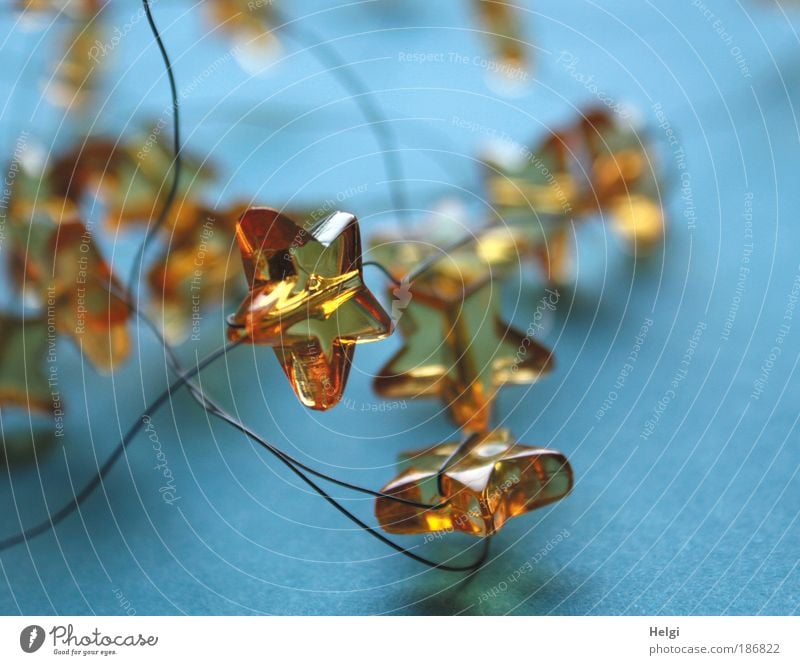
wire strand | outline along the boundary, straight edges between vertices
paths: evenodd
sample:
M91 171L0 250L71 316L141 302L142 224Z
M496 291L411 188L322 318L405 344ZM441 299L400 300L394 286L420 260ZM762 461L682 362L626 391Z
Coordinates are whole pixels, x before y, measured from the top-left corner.
M142 0L147 20L158 47L165 66L169 83L173 116L173 145L174 159L172 164L173 178L163 207L154 225L146 231L144 239L139 248L131 270L131 276L129 283L132 289L132 298L136 298L134 285L138 284L142 269L147 248L152 238L165 224L174 203L180 183L182 165L180 127L179 98L172 63L152 14L149 0Z
M189 372L184 371L174 350L157 327L138 307L135 296L125 300L134 312L155 334L166 353L172 368L180 377L164 391L137 419L95 475L69 503L37 525L18 534L0 541L0 552L52 529L79 508L100 484L140 431L147 418L153 415L171 396L175 391L185 386L198 404L208 412L240 431L270 452L331 505L362 529L396 551L431 568L454 572L474 571L481 567L488 556L490 538L484 538L482 553L476 561L466 565L453 565L428 559L396 543L352 513L307 476L304 471L321 479L348 489L427 510L437 510L446 507L450 501L432 505L405 499L352 484L311 468L265 440L240 421L232 416L206 395L191 378L243 341L233 342L210 354ZM142 0L150 27L157 42L167 69L172 98L174 118L174 151L173 182L156 224L146 232L133 267L132 283L136 283L150 239L165 223L177 193L181 172L179 106L175 81L170 60L151 12L148 0ZM367 118L381 119L381 113L375 105L359 103ZM388 173L400 176L402 172L398 160L391 159L386 162ZM408 208L392 187L393 204L399 212ZM349 87L359 88L362 84L354 74L343 78ZM333 47L324 49L333 60L343 63ZM391 143L396 140L389 130L377 134L383 143L389 135ZM387 277L395 281L387 269L376 262L366 262L381 269ZM449 459L439 471L440 477ZM323 42L317 46L328 47Z
M369 88L330 42L323 39L317 32L306 26L301 27L294 21L287 20L274 8L272 12L279 24L279 29L308 49L311 56L324 66L335 65L327 73L337 79L345 90L352 96L352 100L359 108L374 134L381 150L381 155L389 184L389 195L396 214L408 215L411 211L402 161L399 157L399 142L390 121ZM399 183L401 188L394 188L393 183Z

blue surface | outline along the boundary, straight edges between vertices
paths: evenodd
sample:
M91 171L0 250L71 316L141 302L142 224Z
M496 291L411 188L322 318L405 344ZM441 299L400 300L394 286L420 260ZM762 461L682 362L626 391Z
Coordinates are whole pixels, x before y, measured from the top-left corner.
M482 197L475 155L493 129L527 143L567 120L596 97L563 66L564 51L579 59L574 68L612 99L631 105L660 148L670 220L666 250L648 263L633 264L599 222L579 228L579 279L563 296L544 339L557 353L558 371L536 387L504 390L497 416L525 443L552 446L568 453L577 477L573 494L555 506L513 521L497 536L490 563L472 578L424 569L362 534L276 463L229 429L209 422L184 394L153 420L180 497L172 506L162 501L153 445L142 436L83 509L52 532L0 555L0 613L244 614L249 613L795 614L800 606L798 432L800 320L784 320L800 270L800 149L795 105L800 95L800 13L764 1L536 1L523 20L537 58L530 83L514 97L497 94L484 68L462 64L405 62L399 53L486 54L464 2L383 1L330 9L322 2L289 3L286 10L329 39L366 80L396 128L415 206L425 209L440 195ZM383 221L389 204L379 151L358 110L333 77L292 41L270 71L251 79L231 58L214 67L228 46L206 32L193 3L174 1L154 5L182 87L201 77L183 98L186 144L221 165L220 201L244 196L269 205L317 204L355 185L367 188L342 205L360 215L366 236ZM400 343L396 339L360 347L346 396L354 401L321 416L298 405L268 349L240 349L204 376L204 384L270 440L327 472L376 488L392 477L396 453L448 439L454 433L435 402L408 403L404 409L373 413L369 378ZM165 379L163 356L143 329L137 356L113 378L95 376L66 342L60 352L61 376L69 380L67 435L63 446L38 467L0 478L0 538L39 520L86 480ZM13 20L3 13L2 136L7 151L23 128L45 145L67 143L76 125L38 101L38 82L56 43L50 31L10 34ZM139 21L113 55L110 101L81 120L116 133L162 113L169 100L163 68L144 21ZM505 314L525 329L543 286L529 277L508 290ZM187 363L219 346L223 318L208 315L202 344L180 350ZM449 539L426 545L414 538L403 541L436 558L474 542ZM659 127L666 117L686 154L683 171ZM336 490L359 515L372 521L372 501ZM644 324L646 336L623 386L614 388ZM115 3L111 25L126 25L139 4ZM754 386L776 345L780 350L759 393ZM129 259L134 236L119 241L119 262ZM702 331L688 367L681 364L698 327ZM474 122L479 131L463 130L454 117ZM744 230L751 197L752 239ZM611 390L617 399L598 417Z

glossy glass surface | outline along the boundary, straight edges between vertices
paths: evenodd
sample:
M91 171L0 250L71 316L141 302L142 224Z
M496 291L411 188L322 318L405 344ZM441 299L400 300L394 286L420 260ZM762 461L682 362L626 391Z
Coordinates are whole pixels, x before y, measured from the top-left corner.
M362 281L360 236L356 218L350 214L338 212L305 228L278 212L267 208L254 208L246 211L237 227L237 236L251 292L231 320L230 340L243 338L252 343L271 345L300 402L311 408L325 410L337 404L342 396L353 357L356 343L384 339L391 331L392 321Z
M505 428L486 433L470 435L463 443L446 443L430 449L404 455L401 462L404 472L381 489L383 493L407 500L432 505L446 503L445 507L434 509L420 508L381 497L376 499L375 512L381 527L390 533L409 534L456 531L476 536L489 536L497 532L508 520L559 500L568 494L572 487L572 470L565 456L554 450L519 445ZM438 490L440 469L449 461L441 476L441 495Z

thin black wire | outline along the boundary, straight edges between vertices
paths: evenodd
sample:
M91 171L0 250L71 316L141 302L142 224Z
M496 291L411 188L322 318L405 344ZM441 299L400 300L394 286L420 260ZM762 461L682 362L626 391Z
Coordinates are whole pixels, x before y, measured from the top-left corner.
M55 513L51 514L39 524L0 541L0 551L4 550L33 538L53 528L64 519L79 508L82 504L102 482L103 479L122 455L145 423L145 419L153 415L169 398L174 392L187 383L188 379L199 372L220 357L224 355L240 342L234 342L218 349L201 360L193 370L184 373L154 400L138 418L93 478L63 507Z
M397 279L390 271L387 267L376 261L367 261L362 263L362 268L367 267L374 267L381 271L387 279L399 287L402 286L402 281Z
M311 467L272 444L222 408L219 404L205 394L200 386L191 381L187 380L186 384L189 391L202 407L240 431L274 455L314 476L342 487L378 498L382 498L414 507L430 510L438 510L447 506L449 501L436 504L423 503L406 499L347 482L319 471ZM130 301L128 304L136 315L152 332L168 355L168 361L173 369L179 374L182 370L180 362L175 351L165 338L156 324Z
M173 144L174 160L172 165L174 176L163 207L156 222L146 233L133 265L129 284L133 285L138 284L147 248L151 239L163 226L167 219L175 200L180 182L180 174L182 166L180 131L179 99L172 65L171 61L151 12L149 0L142 0L148 22L161 54L166 70L170 87L173 115Z
M389 195L396 213L407 214L411 212L402 163L399 157L399 143L390 121L374 98L370 89L342 57L336 48L313 30L305 26L301 27L295 22L286 20L274 7L272 13L279 25L279 29L298 42L309 49L309 53L321 64L327 68L332 62L335 66L326 71L340 82L364 116L378 141L388 178L390 180ZM400 183L400 189L391 186L391 182Z
M353 71L347 68L347 64L334 47L324 41L311 29L301 30L296 24L283 21L283 29L295 33L295 38L305 45L312 41L326 56L320 59L312 49L312 55L326 67L332 60L336 66L331 72L350 93L372 128L380 145L388 178L405 186L402 164L397 155L399 149L394 131L379 106L370 96L370 91ZM480 567L488 554L488 539L481 559L466 567L452 567L425 559L390 540L355 516L304 475L300 469L341 486L378 497L430 510L440 509L446 506L450 500L432 505L411 501L341 481L308 467L263 439L200 392L192 385L190 391L200 404L210 412L241 431L272 453L341 512L384 543L417 561L436 568L455 571L474 570ZM148 0L143 0L151 29L157 41L168 72L173 100L175 167L173 184L161 215L153 230L157 231L165 221L177 191L180 173L179 115L177 91L170 61L156 25L151 15ZM405 212L409 210L405 191L389 186L390 195L395 212ZM171 359L174 370L180 371L180 365L174 352L155 326L151 326ZM144 250L151 232L149 230L140 249L139 261L143 260ZM446 462L438 471L440 478L447 466ZM143 318L137 307L135 311Z
M147 418L155 413L178 388L185 386L201 407L243 433L273 454L329 503L365 531L403 555L432 568L455 572L475 571L485 562L489 551L489 538L485 539L482 553L476 561L467 565L459 566L436 562L416 554L391 540L356 516L305 475L301 469L320 478L349 489L429 510L442 509L449 501L434 505L411 501L358 486L314 470L268 442L207 397L190 378L243 341L233 342L210 354L190 372L184 372L174 350L151 320L143 314L134 301L125 302L157 336L179 378L172 384L141 414L97 473L68 504L39 524L0 542L0 551L25 541L51 529L76 510L102 482L105 476L134 439ZM174 176L173 183L158 221L145 235L137 257L137 264L141 265L151 233L158 230L166 219L176 194L181 171L179 132L179 118L177 92L169 58L151 14L148 0L143 0L149 23L160 49L169 75L173 100L175 148Z

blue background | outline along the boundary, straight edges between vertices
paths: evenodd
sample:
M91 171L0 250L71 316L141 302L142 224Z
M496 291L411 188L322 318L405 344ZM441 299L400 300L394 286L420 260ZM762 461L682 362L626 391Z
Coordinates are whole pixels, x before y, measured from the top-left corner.
M595 93L563 67L564 51L577 59L574 70L611 98L629 106L656 145L670 226L664 252L636 265L598 219L578 227L578 278L562 295L543 340L556 350L557 372L532 388L506 388L496 409L498 419L524 443L554 447L569 455L577 477L574 491L565 501L509 523L495 540L489 565L471 577L425 569L363 534L244 437L209 419L182 393L153 420L181 497L173 506L162 501L152 444L141 436L91 499L53 532L0 554L0 612L29 614L239 614L248 613L795 614L800 606L798 435L800 320L784 320L800 270L800 145L795 105L800 94L800 14L771 2L663 0L657 2L537 0L521 18L536 64L526 84L508 94L482 66L450 62L408 63L402 53L489 55L468 3L385 0L332 8L324 2L280 3L286 14L332 43L369 86L395 129L412 205L424 212L442 198L460 196L480 212L483 193L477 157L493 130L530 144L596 101ZM283 52L265 72L252 76L225 54L232 44L212 33L193 3L165 0L153 6L179 80L186 147L218 164L220 179L211 201L253 200L263 205L314 207L353 186L364 189L341 204L360 216L365 237L392 219L379 146L349 94L303 44L284 38ZM267 438L325 471L377 489L392 477L396 453L450 439L455 433L436 402L409 403L399 410L371 411L370 377L400 344L397 338L359 348L344 404L324 415L304 410L294 398L269 348L242 348L204 374L203 383ZM2 141L8 153L22 129L44 145L64 145L86 128L118 134L164 114L169 102L162 63L136 1L124 0L108 12L106 28L131 26L107 65L107 103L68 119L39 99L64 23L23 32L8 11L2 14ZM38 521L89 478L125 429L166 382L163 354L145 330L135 330L136 356L113 377L97 376L67 341L59 349L60 372L69 410L64 443L36 468L17 468L0 479L0 538ZM524 273L507 291L505 315L525 330L544 288L534 273ZM698 325L705 327L684 378L649 436L640 436L669 388ZM218 347L223 337L222 312L207 315L201 344L188 342L180 351L188 363ZM410 537L402 542L436 559L476 543L456 538L427 544ZM116 264L124 270L140 236L132 233L108 240ZM614 386L644 322L652 320L632 371L619 390ZM682 171L654 112L658 104L678 137L686 160ZM785 322L790 326L759 396L753 388ZM372 500L335 489L351 509L372 522ZM600 418L597 413L613 389L618 398ZM752 203L752 239L744 234L749 199ZM380 275L369 272L370 286L381 292ZM475 123L476 132L459 127L454 117Z

